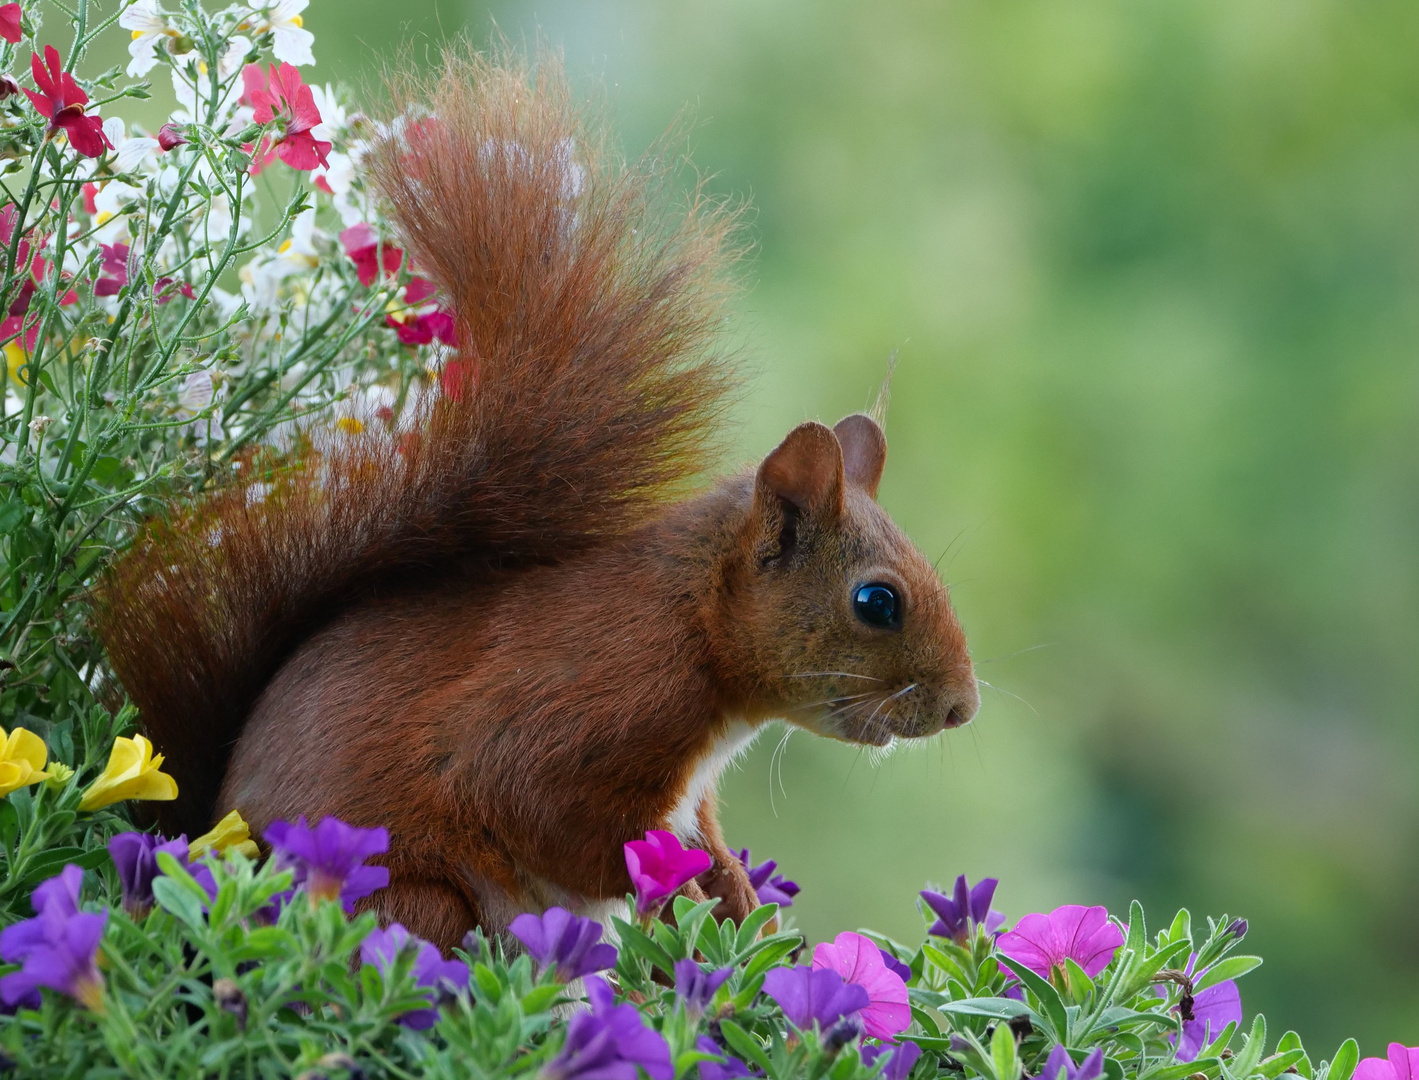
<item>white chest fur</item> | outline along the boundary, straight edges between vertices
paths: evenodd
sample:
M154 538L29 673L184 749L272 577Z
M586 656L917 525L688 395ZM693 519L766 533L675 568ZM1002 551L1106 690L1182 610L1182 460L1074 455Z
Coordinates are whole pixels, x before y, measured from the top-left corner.
M684 842L699 841L700 837L698 819L699 807L708 793L712 791L721 771L747 749L757 736L760 728L743 721L733 721L705 755L698 761L682 795L670 812L667 823L670 830Z

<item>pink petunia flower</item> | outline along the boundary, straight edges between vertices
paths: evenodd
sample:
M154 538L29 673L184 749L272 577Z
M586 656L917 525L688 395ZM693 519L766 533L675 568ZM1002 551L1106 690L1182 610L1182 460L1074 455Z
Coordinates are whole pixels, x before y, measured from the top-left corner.
M1399 1042L1389 1043L1387 1050L1387 1058L1378 1058L1372 1057L1363 1059L1357 1064L1352 1080L1419 1080L1419 1047L1406 1047Z
M360 222L343 230L339 235L339 240L346 254L356 266L358 279L362 285L371 286L378 277L395 274L402 263L403 251L387 241L381 246L377 232L367 223Z
M22 36L21 21L22 11L20 3L11 2L0 7L0 39L10 43L20 43Z
M262 125L278 120L282 121L282 131L274 141L264 137L259 146L249 151L253 153L252 174L257 174L269 164L274 154L291 167L305 172L328 165L327 156L332 148L332 143L314 138L311 130L322 122L310 88L304 85L296 68L285 62L278 68L271 64L268 75L258 64L248 64L242 70L244 92L240 100L254 108L254 120Z
M830 943L821 943L815 947L812 965L814 970L830 969L838 973L845 981L862 986L868 992L869 1004L861 1013L865 1035L893 1042L893 1036L910 1026L911 1016L906 985L900 976L886 966L879 948L865 936L852 932L842 932Z
M51 45L46 45L44 62L37 53L32 54L32 74L39 92L23 89L38 112L50 120L49 131L51 135L63 130L77 153L87 157L99 157L105 148L114 149L103 129L99 116L85 116L84 107L88 102L88 96L78 85L70 73L62 70L58 51Z
M1124 940L1123 932L1109 920L1107 910L1101 906L1063 905L1047 915L1031 914L1020 919L1015 928L997 939L1000 952L1030 968L1045 979L1067 959L1073 959L1091 979L1107 966Z
M712 859L708 853L697 849L685 849L674 834L663 830L649 830L645 840L627 842L624 846L624 855L631 882L636 894L637 913L644 915L653 910L688 882L711 867Z
M102 254L101 275L94 284L94 295L99 296L115 296L128 283L128 261L130 250L129 245L121 244L100 244Z

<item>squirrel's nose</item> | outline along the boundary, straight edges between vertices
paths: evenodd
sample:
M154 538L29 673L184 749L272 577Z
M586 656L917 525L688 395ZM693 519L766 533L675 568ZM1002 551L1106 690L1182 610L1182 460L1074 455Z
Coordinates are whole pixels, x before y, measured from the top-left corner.
M980 703L979 690L973 678L968 688L962 691L950 709L947 716L945 726L949 729L963 726L971 721L977 713Z

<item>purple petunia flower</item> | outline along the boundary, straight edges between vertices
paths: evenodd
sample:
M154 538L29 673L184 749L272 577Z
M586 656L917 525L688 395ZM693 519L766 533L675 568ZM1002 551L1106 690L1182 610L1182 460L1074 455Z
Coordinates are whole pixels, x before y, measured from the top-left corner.
M777 865L774 860L768 860L756 867L751 866L750 851L747 847L734 853L743 866L761 904L775 903L781 907L792 906L794 897L801 891L797 884L783 876L774 874Z
M997 943L1002 954L1023 964L1045 979L1067 959L1073 959L1091 979L1107 966L1124 940L1122 931L1109 920L1107 910L1101 906L1064 905L1047 914L1030 914L1020 919L1013 930L1000 936Z
M95 961L109 912L89 913L77 909L84 871L73 863L35 889L30 899L37 916L0 930L0 960L23 965L20 970L0 977L0 1001L9 1012L19 1007L38 1008L41 1004L38 990L42 987L66 994L93 1011L101 1009L104 981Z
M672 833L662 830L649 830L644 841L629 841L623 846L626 864L636 896L637 913L644 916L656 908L685 884L712 866L712 857L699 849L685 849Z
M592 975L585 980L591 1010L577 1013L570 1020L562 1050L542 1071L543 1080L637 1080L639 1067L653 1080L672 1080L674 1073L668 1045L661 1034L646 1025L639 1011L632 1005L616 1005L613 992L602 977Z
M698 1067L701 1080L740 1080L757 1074L751 1071L744 1062L729 1054L714 1042L712 1038L706 1035L700 1035L696 1041L696 1048L704 1053L713 1054L723 1058L723 1062L700 1062Z
M910 967L901 961L893 954L887 950L879 948L884 965L901 979L904 983L909 982L912 976Z
M202 863L188 863L189 850L185 835L173 840L166 840L162 836L138 832L126 832L114 836L107 846L119 875L122 891L122 907L134 920L146 918L154 902L152 882L161 873L155 857L161 852L170 853L191 874L211 897L215 897L216 885L210 869Z
M1239 990L1234 980L1226 980L1203 990L1194 996L1192 1009L1193 1019L1185 1022L1176 1054L1177 1061L1194 1061L1201 1050L1226 1028L1227 1024L1232 1022L1241 1023L1243 1016Z
M1097 1080L1102 1075L1104 1055L1101 1048L1097 1048L1088 1055L1082 1063L1076 1065L1072 1057L1062 1045L1056 1045L1051 1051L1042 1070L1039 1074L1037 1080Z
M964 944L974 927L984 927L987 932L993 932L1004 923L1004 914L989 908L999 881L994 878L981 879L974 887L969 887L964 874L957 877L951 898L928 889L919 893L938 918L928 931L930 935L948 938Z
M393 923L386 929L375 929L361 943L361 963L371 964L386 977L405 949L415 949L416 953L411 971L417 987L428 988L430 1007L404 1013L398 1018L399 1024L415 1030L425 1030L437 1022L440 1000L468 988L470 973L467 965L459 959L445 960L436 946L412 935L400 923Z
M565 982L616 966L618 955L615 947L601 942L604 927L593 919L577 917L561 907L552 907L541 915L525 913L516 917L509 926L510 932L522 942L530 956L537 961L542 971L555 966L557 979Z
M694 959L686 958L677 962L674 967L676 996L694 1016L703 1013L719 988L732 973L732 968L727 967L706 973Z
M816 1022L821 1030L826 1032L841 1020L860 1021L860 1013L869 1007L871 1000L867 989L855 983L845 982L839 973L829 968L812 969L806 966L774 968L766 976L763 983L763 991L774 999L788 1020L801 1030L807 1030Z
M897 1045L869 1045L862 1048L862 1061L869 1066L873 1066L883 1054L891 1052L881 1074L883 1080L905 1080L920 1057L922 1052L920 1046L912 1042L907 1042Z
M1395 1042L1388 1045L1386 1058L1377 1058L1373 1057L1362 1059L1356 1067L1352 1080L1419 1080L1419 1047L1405 1047L1402 1043Z
M346 912L352 914L355 901L389 885L389 872L385 866L364 866L364 860L388 850L388 831L384 828L357 828L328 815L312 828L302 815L294 824L283 821L273 822L262 835L275 851L278 869L293 869L295 886L303 886L313 901L339 898Z

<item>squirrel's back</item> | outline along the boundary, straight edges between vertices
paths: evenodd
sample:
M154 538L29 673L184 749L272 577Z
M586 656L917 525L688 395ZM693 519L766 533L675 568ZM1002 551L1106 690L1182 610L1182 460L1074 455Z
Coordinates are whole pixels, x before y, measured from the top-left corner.
M292 651L349 605L370 593L453 572L490 580L521 567L563 561L636 527L679 484L700 469L731 380L727 364L715 351L734 215L698 195L682 213L668 212L670 164L655 156L629 168L611 159L600 131L573 107L559 63L544 56L535 64L459 53L427 84L395 88L401 116L372 152L374 178L420 271L439 283L457 319L459 378L422 405L407 439L377 431L328 437L318 457L231 483L144 529L95 595L98 626L116 674L179 783L180 798L160 811L168 832L205 830L233 747L257 697Z

